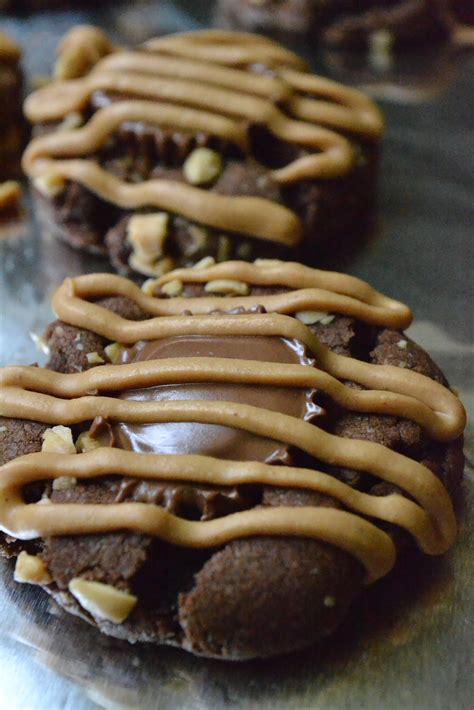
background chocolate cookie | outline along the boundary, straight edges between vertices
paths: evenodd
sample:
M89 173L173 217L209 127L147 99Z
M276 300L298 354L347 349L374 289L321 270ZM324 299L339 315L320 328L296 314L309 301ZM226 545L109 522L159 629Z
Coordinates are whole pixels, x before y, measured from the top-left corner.
M23 147L24 133L24 120L22 114L22 74L20 65L21 55L21 48L4 33L0 31L0 99L2 107L0 114L0 181L19 176L21 153Z
M231 26L248 28L261 31L285 31L316 35L325 43L348 47L363 46L382 39L383 32L386 44L418 45L447 39L452 34L454 19L451 3L446 0L367 0L361 1L346 0L220 0L221 18Z
M49 327L45 341L51 356L48 368L5 368L2 372L2 463L0 515L6 553L18 555L15 579L41 585L69 610L120 638L176 644L199 654L237 659L273 655L297 649L332 631L366 581L371 583L391 570L397 556L413 538L426 554L440 554L453 543L456 527L450 500L462 477L464 409L429 356L399 330L410 323L410 310L352 277L266 260L253 264L233 262L177 271L140 289L127 280L111 275L89 275L66 281L53 298L59 320Z
M309 73L303 61L287 49L262 37L212 31L169 36L151 41L136 51L117 51L99 31L82 26L67 37L60 50L57 74L63 79L28 97L26 115L36 125L36 136L25 154L24 167L36 187L38 212L46 230L76 247L107 254L117 271L154 276L180 264L189 265L209 254L221 261L237 256L247 260L259 255L299 253L305 260L316 260L321 245L339 236L349 240L366 226L374 204L378 147L384 124L377 107L362 93Z

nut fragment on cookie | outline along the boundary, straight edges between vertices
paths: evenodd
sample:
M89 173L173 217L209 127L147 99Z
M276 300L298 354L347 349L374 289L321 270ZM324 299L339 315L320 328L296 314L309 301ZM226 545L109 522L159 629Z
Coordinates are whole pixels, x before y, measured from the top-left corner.
M104 351L109 361L115 364L118 360L123 350L123 346L117 342L113 342L115 343L111 343L104 348Z
M77 484L77 480L75 477L61 476L53 480L52 486L53 490L58 491L63 491L68 490L74 488Z
M177 297L183 292L184 286L181 280L177 279L173 279L173 280L166 283L161 287L161 293L166 295L170 297Z
M122 623L130 614L136 605L138 600L136 596L130 594L122 591L110 585L98 582L86 580L81 578L74 578L69 583L69 590L83 608L95 617L107 620L116 623Z
M215 258L211 256L207 256L202 259L194 264L192 268L196 269L197 270L203 270L208 268L216 264Z
M60 425L59 425L45 431L42 436L43 442L41 451L51 453L75 454L76 450L72 436L72 432L70 428Z
M52 578L43 560L38 556L31 555L24 551L21 551L16 562L14 573L14 581L21 583L26 583L40 585L46 585L51 583Z
M105 360L102 358L98 352L91 352L86 354L86 358L89 365L93 366L98 365L105 364Z
M100 447L101 445L99 441L93 437L87 432L82 432L79 436L76 442L75 446L78 453L85 453L93 450Z
M204 288L205 292L226 295L245 296L250 293L250 289L247 283L235 280L227 279L222 279L218 280L214 280L207 283Z
M158 277L162 276L170 271L174 268L174 263L172 257L165 257L155 262L147 263L137 258L135 254L132 253L129 258L129 265L139 273L145 276Z
M216 180L222 172L223 166L222 157L216 152L208 148L202 147L194 150L189 156L185 162L183 167L183 171L187 181L194 185L203 185L208 184Z
M136 258L148 264L154 262L163 255L164 243L168 234L169 222L169 214L165 212L159 212L150 214L133 216L129 221L127 229L127 241L131 244Z
M327 312L315 311L299 311L295 313L295 317L299 320L306 325L312 325L316 323L329 324L334 318L334 316L330 316Z

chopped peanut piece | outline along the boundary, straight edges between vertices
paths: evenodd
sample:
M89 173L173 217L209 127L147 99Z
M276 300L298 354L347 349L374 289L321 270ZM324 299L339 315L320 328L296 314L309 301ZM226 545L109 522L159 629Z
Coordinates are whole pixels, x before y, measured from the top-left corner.
M116 623L122 623L130 614L136 605L138 600L136 596L130 594L117 589L110 585L80 578L73 578L69 584L69 590L83 608L87 610L92 616L107 620Z
M114 342L105 347L104 350L105 353L110 362L114 364L119 360L123 347L120 343Z
M203 270L212 266L216 264L215 258L211 256L207 256L202 259L194 264L192 268L193 268L197 270Z
M41 585L46 585L52 582L52 578L44 562L40 557L31 555L24 551L21 551L17 559L14 574L14 581L21 583L27 583Z
M92 352L86 354L86 357L88 364L93 365L98 365L105 364L105 360L100 356L98 352Z
M43 452L54 453L75 454L76 450L72 436L72 432L70 428L60 425L59 425L45 431L42 436L43 440L42 449Z
M142 215L135 215L129 220L127 228L127 240L132 246L136 258L142 261L146 264L151 264L163 255L164 245L168 232L169 224L169 214L164 212Z
M164 284L161 288L161 293L162 293L170 297L176 297L180 295L183 291L184 286L182 282L178 278L168 282Z
M77 479L73 477L62 476L53 480L52 488L56 491L61 491L68 490L74 488L77 484Z
M183 166L183 171L187 181L194 185L202 185L210 183L217 179L223 170L223 161L221 155L208 148L202 147L194 150L188 157Z
M248 284L240 281L228 279L209 281L205 286L204 292L227 295L236 295L245 296L249 294L250 290Z
M81 433L76 441L76 449L78 453L85 453L91 451L100 447L101 445L99 441L91 436L88 432Z
M295 317L306 325L311 325L319 322L325 324L324 321L326 320L328 324L335 316L329 316L326 312L314 311L300 311L295 313Z

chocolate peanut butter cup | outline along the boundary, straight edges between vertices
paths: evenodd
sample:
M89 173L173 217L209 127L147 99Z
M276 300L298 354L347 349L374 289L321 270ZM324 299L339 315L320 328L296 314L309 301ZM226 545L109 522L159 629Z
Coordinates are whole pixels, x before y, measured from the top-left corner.
M303 60L280 45L260 36L210 30L153 39L133 51L114 47L98 29L80 26L67 35L59 51L56 81L27 98L25 113L34 125L36 135L24 155L24 169L35 185L38 213L46 231L81 249L106 254L119 273L158 276L177 266L188 266L209 255L219 261L296 254L303 260L315 261L322 246L335 238L353 239L365 229L373 210L379 146L384 122L376 105L363 93L311 73Z
M411 310L356 278L275 260L215 264L208 259L194 267L177 270L139 286L115 274L92 274L66 280L52 299L58 320L50 325L42 342L50 357L46 367L7 367L0 371L1 442L0 521L3 554L16 556L15 581L39 585L68 610L109 634L127 640L177 645L196 654L227 659L266 657L299 649L333 632L363 588L389 573L409 547L418 547L421 554L438 555L447 551L457 536L452 501L462 479L464 409L437 366L403 331L411 322Z

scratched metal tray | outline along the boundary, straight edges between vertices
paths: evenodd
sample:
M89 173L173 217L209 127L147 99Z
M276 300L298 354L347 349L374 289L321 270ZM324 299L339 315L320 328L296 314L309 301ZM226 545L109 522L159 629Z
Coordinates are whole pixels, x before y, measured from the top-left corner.
M443 558L420 562L370 589L333 640L306 652L267 662L233 664L197 659L177 650L128 645L106 638L87 625L63 614L37 589L13 584L11 564L0 560L0 707L6 710L113 708L208 709L235 708L405 709L460 710L471 706L474 689L472 669L474 639L473 531L474 507L474 472L468 467L460 507L460 536L455 549ZM320 69L341 80L367 87L381 99L388 121L381 180L380 218L367 244L339 257L347 270L413 306L417 321L409 332L432 353L459 390L472 416L474 407L473 336L473 229L472 190L474 175L472 120L474 113L474 56L456 54L448 49L391 60L347 57L336 53L314 55L310 47L298 47ZM61 245L40 237L26 201L24 223L0 228L1 272L1 364L42 362L28 334L40 332L52 318L49 303L52 292L66 275L107 268L102 261L83 257ZM138 42L155 33L202 26L210 21L209 2L143 2L92 12L43 13L21 18L1 16L0 23L20 39L26 48L25 64L31 74L48 73L58 37L76 22L94 21L110 29L120 41ZM472 454L472 428L467 437L467 455Z

